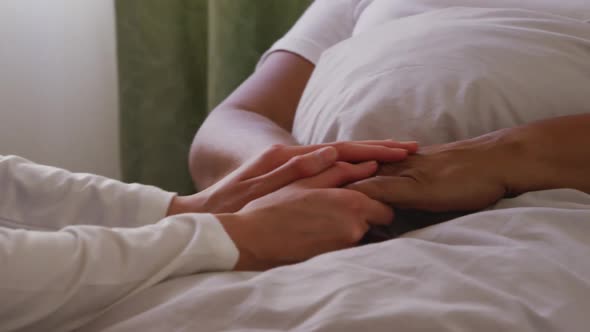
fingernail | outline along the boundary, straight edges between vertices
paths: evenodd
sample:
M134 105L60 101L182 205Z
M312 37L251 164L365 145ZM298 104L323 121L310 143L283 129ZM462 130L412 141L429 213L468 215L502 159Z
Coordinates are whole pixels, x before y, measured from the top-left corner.
M402 144L406 144L408 145L413 144L418 145L418 141L400 141L402 142L398 142Z
M405 155L409 154L408 153L408 150L405 149L395 148L391 150L393 151L400 154Z
M316 155L320 157L323 161L334 161L337 159L338 153L336 149L332 147L326 147L316 151Z
M378 166L378 162L376 161L368 161L358 164L362 166L367 166L367 167L369 166L376 167Z

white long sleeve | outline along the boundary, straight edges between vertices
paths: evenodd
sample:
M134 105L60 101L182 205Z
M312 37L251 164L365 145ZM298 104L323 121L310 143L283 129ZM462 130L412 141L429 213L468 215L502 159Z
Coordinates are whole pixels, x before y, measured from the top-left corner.
M89 174L74 174L63 170L35 164L21 158L0 156L0 331L71 331L97 316L113 304L139 291L168 278L205 271L229 270L234 266L238 257L237 249L221 225L214 216L206 214L186 214L163 219L173 194L152 187L135 184L131 185Z

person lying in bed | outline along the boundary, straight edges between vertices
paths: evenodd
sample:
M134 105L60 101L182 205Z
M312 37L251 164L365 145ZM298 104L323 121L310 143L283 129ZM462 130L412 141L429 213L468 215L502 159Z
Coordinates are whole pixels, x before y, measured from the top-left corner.
M263 55L256 71L211 113L196 135L190 155L192 175L197 187L208 188L253 155L273 144L292 146L349 139L383 139L418 140L422 147L418 153L399 163L384 164L376 176L347 186L397 208L438 212L481 210L503 198L531 191L555 188L571 188L590 193L590 45L590 2L583 0L552 1L522 0L487 1L483 0L410 0L406 1L316 0L291 30Z
M354 246L371 224L387 224L393 219L390 208L357 192L336 188L351 181L367 178L377 170L376 161L399 161L417 149L415 143L401 143L390 141L364 141L299 147L273 147L247 162L222 181L200 193L183 197L149 186L124 183L94 175L70 173L64 170L37 164L16 156L0 156L0 263L0 331L70 331L89 321L117 302L169 278L204 272L234 270L260 270L301 261L322 253Z

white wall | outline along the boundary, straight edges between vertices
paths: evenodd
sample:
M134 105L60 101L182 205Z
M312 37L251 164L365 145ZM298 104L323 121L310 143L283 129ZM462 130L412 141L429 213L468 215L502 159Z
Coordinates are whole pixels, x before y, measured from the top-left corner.
M120 177L118 147L118 115L114 5L113 0L0 0L0 154L17 154L38 162L64 167L76 171L92 172L116 178Z

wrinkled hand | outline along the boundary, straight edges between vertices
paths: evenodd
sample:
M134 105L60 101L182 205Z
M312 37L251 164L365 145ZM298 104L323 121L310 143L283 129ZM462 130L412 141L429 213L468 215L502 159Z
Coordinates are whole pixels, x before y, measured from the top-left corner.
M350 185L347 188L359 191L375 199L389 204L397 208L419 210L434 212L459 211L471 211L478 210L488 207L507 194L507 187L504 179L506 174L511 171L509 166L510 154L499 141L496 134L489 134L474 139L423 148L416 154L401 162L383 165L376 176Z
M240 251L240 257L235 270L263 270L277 266L299 262L325 252L351 247L357 244L371 225L380 225L389 224L394 217L391 208L356 191L335 188L371 176L377 169L377 162L368 162L356 165L339 162L328 170L316 176L297 181L286 187L250 203L237 213L217 215L220 221Z
M175 198L170 207L168 215L191 212L225 213L238 211L249 202L275 191L297 180L317 174L331 166L337 161L358 162L373 160L384 162L390 162L402 160L417 150L417 144L413 142L398 142L390 140L373 141L343 142L303 146L294 146L276 145L268 149L259 156L252 159L214 185L195 195Z

